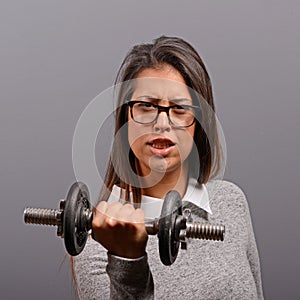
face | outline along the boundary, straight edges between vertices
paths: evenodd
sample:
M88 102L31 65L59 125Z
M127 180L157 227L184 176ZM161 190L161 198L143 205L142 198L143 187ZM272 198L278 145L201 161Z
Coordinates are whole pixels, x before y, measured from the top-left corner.
M133 121L129 111L128 112L128 137L130 146L138 160L141 171L143 176L149 175L152 172L166 173L167 174L173 172L177 173L182 171L182 168L188 168L188 157L192 149L195 123L191 127L179 128L170 124L166 111L162 111L154 123L148 124L141 124ZM149 68L145 69L138 74L133 94L131 100L139 100L148 102L163 106L168 106L176 104L181 105L192 105L192 99L183 77L178 71L171 66L166 64L157 69Z

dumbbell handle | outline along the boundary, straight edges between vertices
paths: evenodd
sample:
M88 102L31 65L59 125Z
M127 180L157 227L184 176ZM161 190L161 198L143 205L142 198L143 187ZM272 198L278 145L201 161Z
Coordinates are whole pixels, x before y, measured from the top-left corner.
M24 209L23 217L24 215L24 222L30 224L46 225L55 226L60 226L62 223L62 216L63 210L52 209L40 208L36 208L28 207Z
M24 222L28 224L48 225L51 226L62 226L62 219L63 209L59 210L55 209L37 208L27 207L24 211ZM145 223L146 230L149 235L154 235L158 233L158 220L153 220L155 221ZM86 210L86 218L87 230L91 230L91 218L92 210Z
M216 240L223 241L224 237L225 227L222 225L214 225L206 223L188 222L183 218L179 221L184 222L184 228L180 234L180 239L188 238L199 239ZM63 209L58 210L56 209L34 208L28 207L24 211L24 219L25 223L31 224L35 224L55 226L62 227L62 219ZM159 222L157 218L153 221L149 222L145 222L146 231L150 235L156 235L159 230ZM86 220L85 225L87 231L91 229L92 215L92 211L88 209L86 211ZM57 234L61 236L61 232L59 229Z

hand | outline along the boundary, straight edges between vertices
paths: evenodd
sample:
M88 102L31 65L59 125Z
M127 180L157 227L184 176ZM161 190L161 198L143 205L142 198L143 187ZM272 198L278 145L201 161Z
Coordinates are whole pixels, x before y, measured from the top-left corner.
M132 205L128 204L123 205L119 202L115 202L110 204L104 201L101 201L94 211L92 224L93 238L109 251L110 254L126 258L138 258L145 255L145 250L148 238L147 232L144 223L144 212L140 209L135 209Z

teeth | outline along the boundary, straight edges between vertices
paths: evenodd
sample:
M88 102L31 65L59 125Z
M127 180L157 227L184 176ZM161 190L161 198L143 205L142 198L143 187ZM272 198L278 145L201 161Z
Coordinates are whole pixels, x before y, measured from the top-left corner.
M158 143L154 143L156 144L152 144L152 147L159 149L162 149L167 148L171 145L170 144Z

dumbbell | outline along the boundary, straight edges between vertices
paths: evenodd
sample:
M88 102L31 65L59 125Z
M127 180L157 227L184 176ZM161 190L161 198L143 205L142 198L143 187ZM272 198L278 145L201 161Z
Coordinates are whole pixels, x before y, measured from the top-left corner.
M192 223L190 210L187 209L182 212L182 199L177 191L171 190L165 197L162 208L160 217L149 222L145 221L146 232L151 235L158 235L159 253L161 261L164 265L171 265L175 261L181 244L183 249L186 249L187 241L190 238L204 239L220 241L224 240L225 227L222 225L214 225L206 223ZM81 182L75 182L69 190L66 200L61 200L59 209L32 208L28 207L24 209L24 219L25 223L57 226L57 235L63 238L66 250L71 256L75 256L81 253L85 246L89 232L92 228L92 223L93 213L90 207L89 195L89 191L86 185Z

